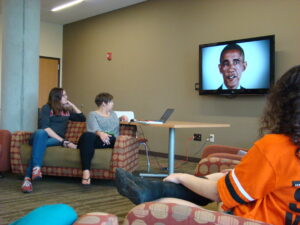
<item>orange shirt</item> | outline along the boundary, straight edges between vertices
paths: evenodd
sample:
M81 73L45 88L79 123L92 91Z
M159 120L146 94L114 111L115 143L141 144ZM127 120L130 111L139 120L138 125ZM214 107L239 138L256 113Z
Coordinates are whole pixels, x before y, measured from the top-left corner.
M300 160L294 155L297 148L290 140L288 136L277 134L269 134L258 140L244 157L239 165L227 175L218 181L218 191L223 204L223 208L226 210L232 209L234 214L241 217L253 219L276 225L292 225L300 224Z

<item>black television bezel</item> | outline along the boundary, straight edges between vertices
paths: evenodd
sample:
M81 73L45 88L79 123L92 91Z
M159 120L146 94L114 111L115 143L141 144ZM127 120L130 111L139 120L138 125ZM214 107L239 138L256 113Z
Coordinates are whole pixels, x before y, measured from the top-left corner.
M267 36L262 36L235 40L218 42L206 44L200 44L199 47L199 95L262 95L267 94L271 87L273 87L275 74L274 75L275 63L275 35L265 35ZM241 89L221 90L203 90L202 83L202 48L222 45L226 45L232 43L237 43L254 41L258 41L259 40L269 40L270 42L270 49L269 47L270 55L269 53L270 58L269 71L270 71L269 78L269 88L245 89Z

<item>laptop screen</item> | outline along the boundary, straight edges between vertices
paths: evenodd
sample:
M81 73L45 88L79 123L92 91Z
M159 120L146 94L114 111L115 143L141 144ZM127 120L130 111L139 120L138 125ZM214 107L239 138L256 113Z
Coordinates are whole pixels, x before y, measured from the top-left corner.
M165 123L169 118L174 111L174 109L167 109L160 119L160 121L164 122Z

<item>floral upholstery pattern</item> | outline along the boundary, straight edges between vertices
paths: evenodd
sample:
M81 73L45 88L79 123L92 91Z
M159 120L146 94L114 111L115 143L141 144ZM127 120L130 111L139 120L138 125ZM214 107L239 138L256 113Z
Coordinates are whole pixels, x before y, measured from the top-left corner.
M219 172L225 169L231 169L235 167L240 162L244 155L245 154L247 153L248 149L237 147L222 145L209 145L204 148L201 155L201 159L198 164L195 170L195 174L193 175L200 176L204 176L213 173Z
M102 179L114 179L115 168L122 168L125 170L131 172L138 168L138 160L139 142L136 136L136 126L132 125L120 125L120 135L117 139L114 147L112 150L112 159L110 163L110 169L91 169L91 178ZM18 131L12 134L10 153L11 163L11 168L13 173L21 174L25 174L25 172L27 165L23 165L21 162L21 157L20 150L22 144L28 144L30 137L33 134L30 132L22 131ZM82 170L77 168L58 167L52 166L43 166L42 169L43 174L57 176L82 177ZM86 122L77 122L69 121L65 138L75 143L77 143L80 136L86 129Z
M123 225L147 225L151 224L160 225L180 225L184 224L193 225L210 225L214 224L223 225L265 225L266 223L261 222L243 218L223 213L207 210L203 208L199 207L193 207L189 206L181 205L174 203L147 202L139 205L130 210L125 219Z
M112 214L99 212L94 212L92 213L88 213L80 217L73 225L119 225L117 216Z
M208 157L200 160L200 161L197 165L195 171L195 176L204 176L213 173L219 172L225 169L231 169L235 167L236 165L240 163L240 160L229 159L220 157L215 157L211 156L213 157Z

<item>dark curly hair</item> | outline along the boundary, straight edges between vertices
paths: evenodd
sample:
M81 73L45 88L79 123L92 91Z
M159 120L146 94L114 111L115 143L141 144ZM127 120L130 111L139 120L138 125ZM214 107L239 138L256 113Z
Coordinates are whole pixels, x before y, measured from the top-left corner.
M277 134L283 134L289 136L291 140L297 147L296 155L300 160L300 65L294 67L289 70L279 79L271 90L268 96L267 106L261 121L260 135L266 132Z

